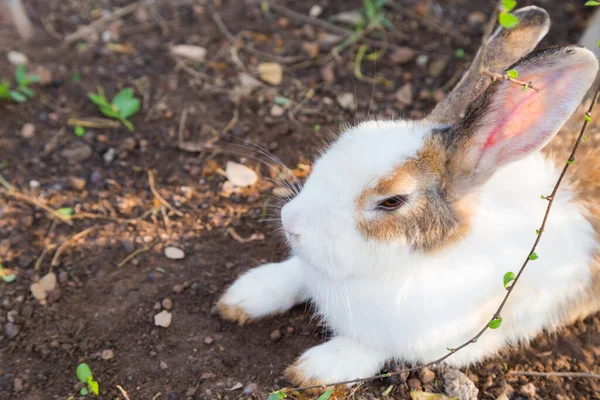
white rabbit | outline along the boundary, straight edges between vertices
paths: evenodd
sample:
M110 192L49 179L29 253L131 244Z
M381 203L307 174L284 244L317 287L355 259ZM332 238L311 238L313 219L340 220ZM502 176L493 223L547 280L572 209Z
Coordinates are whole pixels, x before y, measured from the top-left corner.
M548 30L549 16L540 8L528 7L515 12L521 22L513 31L498 30L489 41L485 64L493 70L516 69L521 80L532 82L539 92L505 81L493 82L477 73L478 58L455 90L423 121L366 121L346 131L317 161L300 194L282 208L281 219L293 256L286 261L252 269L240 277L217 302L222 317L241 324L287 310L299 302L310 301L334 334L333 340L307 350L285 373L295 385L313 385L375 375L389 358L413 364L431 361L473 337L491 318L506 292L502 280L507 271L518 271L535 236L547 204L539 195L551 193L567 156L554 159L552 151L540 152L574 113L597 74L599 63L590 51L576 46L556 47L528 54ZM585 157L597 153L599 141L590 139L581 145L580 159L590 162L568 177L557 195L544 236L538 248L539 259L531 262L502 313L503 322L498 329L488 331L476 342L446 359L449 365L462 366L477 362L507 346L527 341L544 330L552 330L599 309L594 285L599 279L600 210L594 201L600 194L600 158ZM568 152L573 143L560 138Z

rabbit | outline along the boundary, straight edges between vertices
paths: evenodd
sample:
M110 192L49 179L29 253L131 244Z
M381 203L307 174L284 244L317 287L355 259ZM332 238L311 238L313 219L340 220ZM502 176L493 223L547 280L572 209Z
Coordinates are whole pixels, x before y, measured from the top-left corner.
M281 221L292 255L287 261L258 266L241 275L218 300L217 307L223 319L243 324L286 311L297 304L309 301L333 333L332 339L305 351L284 373L295 386L319 385L371 376L379 372L388 359L416 365L434 360L473 337L492 317L506 293L502 276L521 267L548 205L539 195L551 193L573 143L568 134L555 138L561 145L547 145L576 110L598 73L598 60L589 50L573 45L531 52L548 31L550 20L545 10L531 6L514 12L521 22L514 30L497 29L452 93L423 120L369 120L347 129L317 160L300 193L281 209ZM484 360L504 348L526 342L545 330L550 332L599 310L600 210L595 199L600 195L599 139L582 142L578 157L556 197L544 235L537 249L539 259L531 261L502 312L503 324L445 360L447 366L464 367ZM493 80L478 73L478 59L483 56L491 71L517 70L521 81L531 81L540 93L504 80Z

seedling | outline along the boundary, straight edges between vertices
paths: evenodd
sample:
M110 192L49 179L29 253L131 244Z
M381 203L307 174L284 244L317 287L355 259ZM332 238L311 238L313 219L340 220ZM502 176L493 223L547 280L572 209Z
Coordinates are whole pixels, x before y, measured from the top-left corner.
M82 382L87 384L87 387L85 387L80 390L80 395L85 396L91 392L98 396L99 392L99 386L98 382L93 379L92 372L89 366L85 362L78 365L76 372L78 379Z
M133 89L129 88L125 88L118 92L110 103L104 93L102 87L98 87L98 93L88 93L89 98L98 108L101 113L110 118L118 120L126 126L130 131L134 131L134 125L127 119L134 115L140 108L140 100L134 97Z
M28 74L24 64L20 64L15 71L15 79L17 86L15 89L11 89L11 85L9 81L5 79L0 82L0 99L7 101L13 101L21 103L34 96L35 92L30 88L31 84L40 82L40 76L33 74Z
M15 281L16 279L16 275L12 270L5 268L0 262L0 276L5 283L11 283Z

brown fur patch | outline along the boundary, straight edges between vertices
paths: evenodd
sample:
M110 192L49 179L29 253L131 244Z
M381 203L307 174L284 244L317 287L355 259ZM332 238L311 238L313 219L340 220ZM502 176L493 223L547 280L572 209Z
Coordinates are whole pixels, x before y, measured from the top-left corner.
M396 167L390 175L382 178L371 188L365 190L356 199L359 229L365 237L382 241L396 239L405 240L412 248L428 251L435 251L453 242L469 231L469 214L463 200L452 202L446 194L447 180L447 157L443 140L440 135L432 134L417 155ZM408 195L408 203L395 212L380 211L376 217L369 219L363 216L364 210L369 207L375 198L390 197L397 195Z
M243 325L254 320L250 316L243 311L240 307L232 306L219 301L216 306L220 316L224 319L230 321L239 323L239 325Z

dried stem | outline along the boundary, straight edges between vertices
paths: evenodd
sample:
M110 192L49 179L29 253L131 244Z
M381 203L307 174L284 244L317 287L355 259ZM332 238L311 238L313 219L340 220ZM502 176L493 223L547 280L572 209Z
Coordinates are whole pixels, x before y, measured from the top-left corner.
M117 267L120 268L127 264L130 261L136 257L140 254L147 252L153 248L156 243L157 242L153 242L145 247L136 250L130 254L124 259L119 263Z
M77 240L86 236L92 232L98 227L94 226L86 229L74 235L67 239L60 245L55 254L53 258L51 263L51 267L56 267L60 265L60 257L69 245Z
M155 186L155 180L152 171L148 170L148 174L149 184L151 190L156 199L162 204L178 216L182 217L184 214L180 211L174 208L158 191Z

